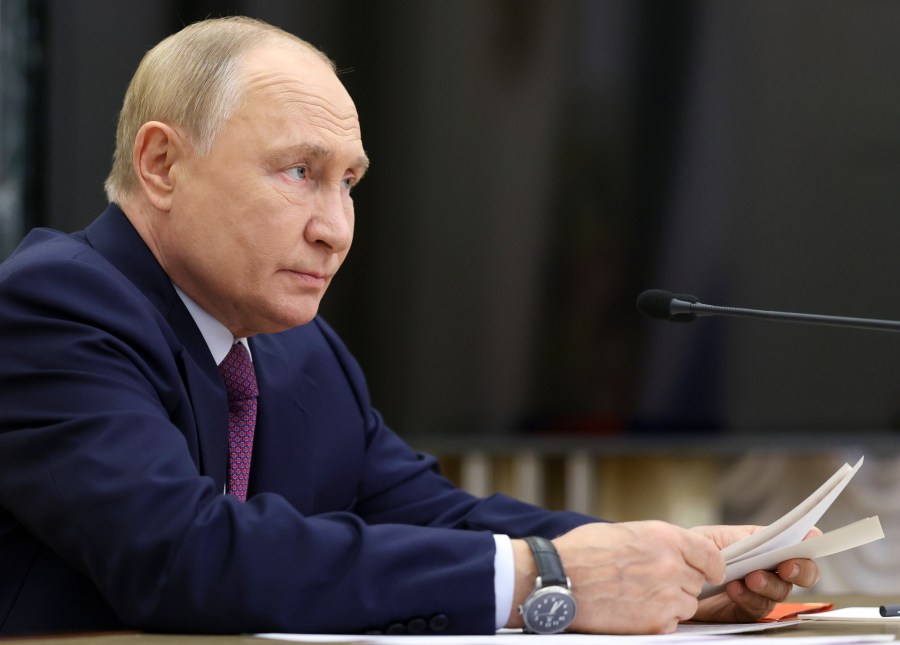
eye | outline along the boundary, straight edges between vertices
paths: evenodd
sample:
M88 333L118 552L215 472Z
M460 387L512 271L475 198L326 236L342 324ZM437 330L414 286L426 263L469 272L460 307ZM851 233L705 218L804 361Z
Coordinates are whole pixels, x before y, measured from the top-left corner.
M347 190L351 190L356 183L355 177L344 177L341 182L342 187Z
M297 166L289 168L284 172L291 178L297 180L307 179L308 169L303 166Z

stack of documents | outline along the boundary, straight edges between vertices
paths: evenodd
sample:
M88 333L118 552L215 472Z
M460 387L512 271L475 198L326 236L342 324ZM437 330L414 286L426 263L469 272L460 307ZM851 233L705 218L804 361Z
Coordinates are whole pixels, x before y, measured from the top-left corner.
M863 457L852 468L846 463L810 496L778 520L754 534L724 549L722 553L726 561L726 578L723 584L715 586L706 585L700 597L704 598L721 592L730 580L741 579L754 570L773 570L779 563L792 558L819 558L853 548L883 538L884 534L878 517L874 516L809 539L803 540L863 464Z

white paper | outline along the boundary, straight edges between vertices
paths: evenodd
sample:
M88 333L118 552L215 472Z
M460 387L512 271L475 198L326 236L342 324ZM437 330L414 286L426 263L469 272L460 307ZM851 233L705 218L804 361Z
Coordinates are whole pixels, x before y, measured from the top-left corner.
M701 599L720 593L728 582L742 578L754 570L773 570L779 563L792 558L819 558L859 546L884 537L878 517L873 517L807 540L803 540L865 462L862 456L852 468L846 463L812 494L790 511L768 526L722 550L726 563L726 577L721 585L705 584L700 595Z
M751 572L757 570L772 570L781 562L795 558L820 558L863 545L885 537L878 517L874 516L795 544L747 558L726 566L726 581L722 585L714 586L706 585L700 597L704 598L721 592L729 581L742 578Z
M824 612L819 612L812 614L799 616L805 620L839 621L866 622L900 623L900 616L896 616L884 617L880 615L878 607L850 607Z
M798 624L800 620L783 620L785 621L771 622L720 624L714 623L683 623L678 625L675 634L681 634L720 635L743 634L752 632L767 631L784 628Z
M635 645L662 643L692 643L703 642L748 645L746 637L695 631L685 631L671 634L627 636L570 634L540 635L518 633L480 636L380 636L295 634L256 634L255 637L294 642L315 644L322 643L341 643L369 645L620 645L624 643ZM781 637L768 636L764 642L768 645L825 645L886 642L894 640L894 634L868 634L860 635ZM778 629L778 623L736 625L742 627L766 625L760 629Z
M661 641L690 642L698 636L708 637L774 630L799 624L799 620L758 623L683 623L678 625L674 633L661 635L597 635L568 633L549 635L526 634L517 629L501 629L495 635L476 636L400 635L396 636L376 635L356 635L260 633L255 637L314 644L336 644L341 643L379 645L416 645L421 641L422 645L480 645L487 643L494 645L538 645L534 642L539 639L542 645L554 645L553 641L561 641L557 645L578 645L580 641L590 641L579 645L595 645L607 642L641 643L645 640L654 642Z
M765 528L723 549L722 554L727 564L765 552L800 542L815 525L860 468L865 460L862 456L853 468L846 463L811 495L786 514Z

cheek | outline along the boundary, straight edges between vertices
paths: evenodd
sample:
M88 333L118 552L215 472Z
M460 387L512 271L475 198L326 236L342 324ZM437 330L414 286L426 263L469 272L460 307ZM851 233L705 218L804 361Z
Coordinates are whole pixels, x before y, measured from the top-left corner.
M351 237L351 242L355 231L355 212L354 205L352 199L348 195L347 199L347 203L345 207L345 215L348 225Z
M248 269L261 278L276 273L282 269L295 267L298 260L305 255L303 229L297 221L266 218L266 224L260 224L253 237L241 248L236 251L247 256Z

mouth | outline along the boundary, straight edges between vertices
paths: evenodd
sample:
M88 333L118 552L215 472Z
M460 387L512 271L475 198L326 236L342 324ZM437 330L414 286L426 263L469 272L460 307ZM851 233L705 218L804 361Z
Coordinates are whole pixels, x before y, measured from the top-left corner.
M289 269L285 271L292 276L298 282L304 286L314 288L322 288L326 286L330 277L326 274L314 271L292 270Z

